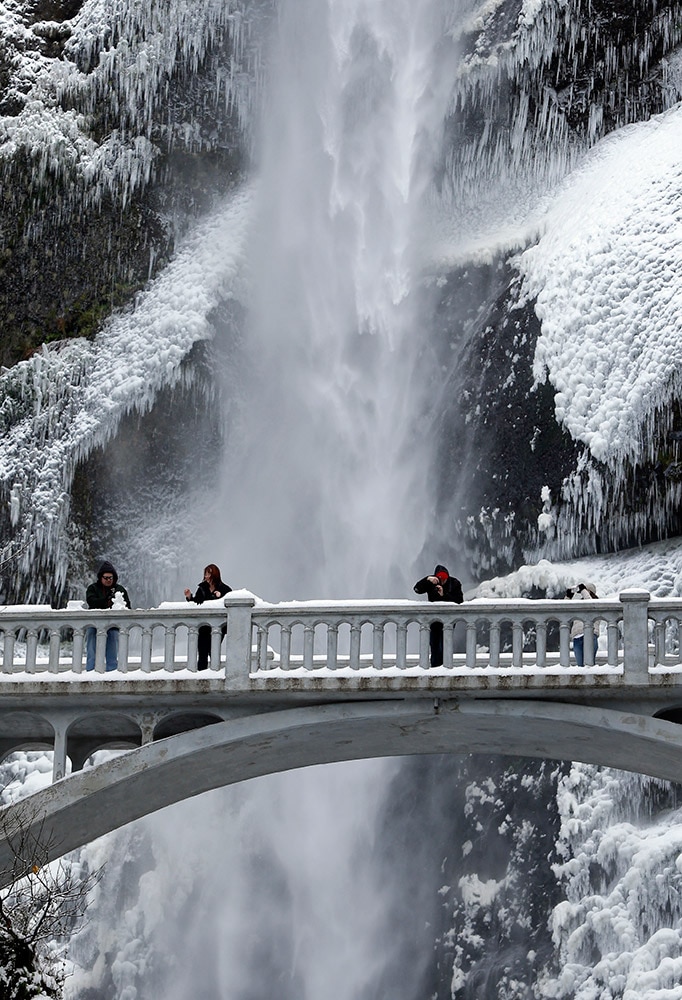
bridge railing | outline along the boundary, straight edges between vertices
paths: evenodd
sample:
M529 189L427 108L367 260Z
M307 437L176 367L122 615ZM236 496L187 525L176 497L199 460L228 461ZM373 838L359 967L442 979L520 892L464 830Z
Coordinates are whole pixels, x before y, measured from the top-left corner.
M376 602L294 602L269 606L243 591L204 605L175 604L149 610L91 611L75 608L55 610L43 605L0 609L0 675L84 673L87 628L96 629L95 675L104 673L107 631L116 627L119 638L117 675L158 671L196 671L199 628L210 628L211 670L223 672L229 686L247 689L253 680L302 677L404 676L408 674L462 675L496 673L552 673L578 670L571 648L571 625L577 617L584 623L584 672L625 675L635 683L648 683L651 674L682 671L678 637L682 613L682 601L652 599L647 591L624 591L617 600L574 601L476 600L459 605L410 601ZM430 666L430 636L433 623L443 625L443 664ZM590 637L597 634L600 647L595 657ZM222 630L227 623L227 639L222 642Z
M575 602L527 601L473 601L461 605L437 604L420 606L408 601L403 608L393 603L332 606L323 603L287 608L254 608L252 615L255 641L257 672L394 670L437 669L430 666L430 639L432 626L437 622L442 628L443 661L439 668L445 672L532 667L543 669L553 666L568 668L571 664L570 627L577 616ZM585 641L585 664L618 668L622 663L623 606L618 602L593 602L581 615L586 636L603 635L603 651L595 660L593 643Z
M212 663L219 669L222 630L226 622L226 611L221 601L198 607L192 604L164 606L158 609L97 611L76 609L54 610L47 606L8 607L0 611L1 674L86 672L87 629L95 629L95 664L93 673L104 673L107 635L111 628L118 630L118 674L140 671L146 674L156 670L196 670L199 628L206 627L211 630Z

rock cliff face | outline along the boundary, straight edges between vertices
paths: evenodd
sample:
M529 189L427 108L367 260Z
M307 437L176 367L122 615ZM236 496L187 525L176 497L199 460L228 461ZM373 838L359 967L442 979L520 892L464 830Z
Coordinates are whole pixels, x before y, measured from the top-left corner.
M39 345L68 337L93 337L111 311L123 307L168 258L184 216L205 210L218 193L235 183L243 161L236 103L220 99L220 74L234 58L227 16L219 17L217 5L204 4L197 16L196 35L179 42L181 5L160 6L131 3L103 6L76 0L3 4L0 15L4 35L0 44L0 174L2 178L0 304L4 318L0 360L6 367L30 355Z

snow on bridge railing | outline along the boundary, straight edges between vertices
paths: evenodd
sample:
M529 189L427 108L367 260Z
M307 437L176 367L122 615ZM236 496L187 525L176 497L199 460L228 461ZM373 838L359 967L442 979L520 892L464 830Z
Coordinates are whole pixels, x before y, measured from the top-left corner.
M118 674L132 672L196 670L199 629L207 626L211 631L212 663L219 663L222 631L226 621L226 611L222 601L211 601L200 607L190 603L161 605L158 609L116 610L103 611L83 609L81 602L70 602L72 606L62 610L54 610L49 606L8 606L0 609L1 674L86 672L86 639L88 628L95 628L95 665L93 673L99 674L106 671L105 656L108 629L118 630Z
M571 666L570 631L577 614L575 602L521 600L475 600L459 605L445 603L427 604L412 602L307 602L290 606L256 607L251 614L256 638L256 672L397 670L430 669L430 626L440 622L443 632L443 672L466 672L482 668L567 667ZM591 642L585 658L588 666L618 667L624 607L618 602L591 602L588 610L580 612L586 635L604 634L604 652L595 659Z
M124 673L196 671L199 628L210 628L211 670L224 672L229 687L246 689L253 680L291 677L429 674L460 676L490 672L577 672L571 649L570 626L577 617L584 623L585 669L591 673L616 674L637 683L648 683L649 672L682 672L678 648L682 601L651 599L647 591L624 591L617 600L574 601L562 600L473 600L460 605L406 601L337 601L266 604L244 590L199 607L190 603L175 603L148 610L94 611L72 606L60 611L43 605L0 608L0 642L2 649L0 675L84 673L87 628L96 628L95 676L104 672L107 630L115 627L119 632L118 671L107 676L112 680ZM443 625L443 666L430 667L429 638L434 621ZM589 637L598 634L599 648L595 658ZM227 623L227 637L222 644L222 629Z

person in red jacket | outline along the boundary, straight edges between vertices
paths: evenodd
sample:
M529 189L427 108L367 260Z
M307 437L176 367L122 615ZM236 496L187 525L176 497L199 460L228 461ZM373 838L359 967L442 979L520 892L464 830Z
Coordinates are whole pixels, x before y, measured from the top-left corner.
M461 604L464 600L461 582L456 578L450 576L446 567L439 563L435 568L433 575L425 577L417 582L414 586L415 593L420 594L426 593L429 602L447 602ZM430 627L430 660L432 668L443 664L443 625L439 622L433 622Z

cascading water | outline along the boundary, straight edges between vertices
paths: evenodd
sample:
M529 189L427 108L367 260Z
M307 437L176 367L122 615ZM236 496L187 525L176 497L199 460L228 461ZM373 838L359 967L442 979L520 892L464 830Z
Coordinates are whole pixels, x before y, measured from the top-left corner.
M429 467L433 443L424 424L429 411L425 333L430 321L428 296L420 278L429 254L428 207L453 80L454 46L444 44L452 4L428 1L392 3L323 3L303 1L280 4L268 55L262 122L256 155L259 165L249 257L250 290L240 378L241 407L229 434L219 523L207 529L217 560L226 566L227 576L269 598L403 596L407 590L434 506Z
M431 468L435 441L427 429L439 375L429 371L428 329L435 300L422 280L435 235L430 228L433 183L456 62L447 29L453 5L431 0L368 3L288 0L280 5L267 51L262 125L256 145L257 175L253 189L251 238L246 241L247 296L241 345L226 366L232 396L219 503L207 509L195 562L217 561L233 586L245 585L267 598L406 596L436 507ZM237 999L267 995L276 981L279 995L294 1000L360 1000L374 996L389 962L401 969L400 938L390 931L393 888L381 879L372 847L377 821L399 764L381 761L314 769L257 783L248 793L231 791L209 797L198 833L195 806L177 807L172 824L182 843L160 834L158 820L145 825L154 832L155 870L145 875L144 891L155 897L169 869L185 877L198 866L208 885L177 904L171 926L145 934L159 954L179 954L185 936L177 929L202 924L174 981L142 970L147 953L138 945L146 908L141 894L128 911L133 930L113 952L91 929L75 947L87 966L89 949L110 952L109 989L182 1000L191 994ZM423 971L421 960L394 977L396 998L413 996ZM254 852L264 856L267 879L253 867ZM73 992L81 996L89 977L76 976Z

